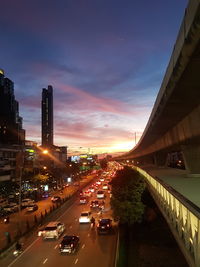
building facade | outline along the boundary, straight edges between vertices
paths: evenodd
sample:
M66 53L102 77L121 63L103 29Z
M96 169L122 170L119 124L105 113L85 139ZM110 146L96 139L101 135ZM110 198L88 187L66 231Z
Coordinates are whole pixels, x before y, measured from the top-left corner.
M42 100L41 104L42 114L42 147L46 147L48 148L53 146L53 87L50 85L48 85L48 88L43 88L42 93Z
M22 127L22 117L19 116L19 105L17 101L15 100L14 89L14 83L9 79L4 76L4 71L0 69L0 145L14 145L12 144L19 145L24 145L25 139L25 131Z

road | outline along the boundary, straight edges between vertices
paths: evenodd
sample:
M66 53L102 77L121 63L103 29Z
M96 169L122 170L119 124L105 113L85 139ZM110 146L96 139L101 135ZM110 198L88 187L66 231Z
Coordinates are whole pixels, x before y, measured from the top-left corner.
M78 220L81 212L85 210L89 210L89 203L80 205L79 203L79 199L76 199L74 203L65 210L59 217L50 220L58 220L65 223L66 229L64 234L74 234L80 236L80 246L76 253L71 255L61 255L59 252L59 245L62 239L62 235L57 241L45 241L40 237L36 237L36 233L27 240L23 253L16 258L15 259L11 251L7 257L1 260L0 265L3 267L33 267L46 266L50 267L61 266L80 266L111 267L114 263L116 243L116 227L110 235L98 235L96 229L91 229L90 224L79 224ZM105 209L102 215L95 212L93 212L93 216L97 219L103 217L107 217L111 218L111 212L109 202L109 195L107 194L105 202ZM94 196L90 197L90 201L97 198L94 192Z
M10 215L10 223L6 225L3 221L3 218L0 219L0 249L2 249L6 246L7 242L7 239L5 235L5 232L9 232L11 237L11 240L15 239L19 230L19 224L20 226L21 232L26 232L27 228L27 222L29 223L29 227L33 226L35 223L35 216L37 217L37 221L39 222L41 218L41 212L44 216L46 210L47 213L49 213L51 208L53 208L53 204L51 200L51 197L48 198L37 202L38 208L38 210L34 212L27 212L24 208L20 213L18 212L14 213ZM78 187L73 185L68 187L63 190L63 194L59 194L59 192L54 192L53 195L58 195L62 198L65 198L71 195L78 190ZM87 183L93 179L95 175L90 175L92 176L88 176L81 180L80 187Z

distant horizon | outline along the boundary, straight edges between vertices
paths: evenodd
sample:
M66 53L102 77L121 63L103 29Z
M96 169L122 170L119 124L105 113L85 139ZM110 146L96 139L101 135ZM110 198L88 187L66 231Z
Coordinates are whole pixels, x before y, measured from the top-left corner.
M54 89L54 144L60 146L67 146L70 153L90 149L94 154L110 153L124 153L130 151L139 140L146 126L162 82L175 43L188 1L184 0L155 1L154 3L143 0L135 2L131 0L123 1L95 1L89 0L83 3L79 0L75 1L61 0L57 2L45 0L41 1L31 1L21 0L11 2L7 1L1 2L1 15L0 20L2 27L1 32L2 36L0 54L2 68L5 72L5 76L14 81L14 91L16 99L19 103L19 113L23 120L23 127L26 131L26 139L41 143L41 98L42 88L52 85Z

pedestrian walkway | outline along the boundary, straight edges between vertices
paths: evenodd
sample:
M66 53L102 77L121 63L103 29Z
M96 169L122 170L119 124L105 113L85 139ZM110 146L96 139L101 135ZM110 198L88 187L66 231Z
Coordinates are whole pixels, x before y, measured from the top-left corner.
M192 177L191 178L186 170L185 170L170 168L161 168L149 166L147 167L142 167L142 170L143 169L153 177L157 177L163 181L168 185L170 186L178 192L197 206L200 207L200 178L196 177L196 178Z

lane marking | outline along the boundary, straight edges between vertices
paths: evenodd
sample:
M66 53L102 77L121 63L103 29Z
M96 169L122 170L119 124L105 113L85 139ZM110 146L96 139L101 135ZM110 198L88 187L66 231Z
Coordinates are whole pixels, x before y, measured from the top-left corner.
M75 262L76 265L78 261L78 257Z
M44 265L47 261L49 259L47 258L46 258L43 262Z
M40 237L39 237L33 241L22 253L7 266L8 267L12 266L20 257L32 247L34 243L36 243L39 239L40 241ZM61 220L59 219L61 218L71 209L72 209L75 203L74 203L68 207L62 215L57 218L57 220ZM90 235L91 234L87 235L90 236ZM17 232L16 230L15 232Z
M58 246L58 243L54 248L55 250Z
M85 246L85 245L84 243L82 246L82 250Z

